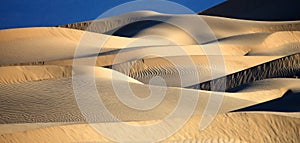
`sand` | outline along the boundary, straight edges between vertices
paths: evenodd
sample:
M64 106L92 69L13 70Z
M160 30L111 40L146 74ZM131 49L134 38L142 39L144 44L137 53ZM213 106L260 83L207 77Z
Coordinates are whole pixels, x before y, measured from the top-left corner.
M146 125L157 122L165 122L166 117L174 110L180 101L182 111L175 116L171 116L168 123L157 130L139 130L139 132L129 132L127 128L119 128L113 131L115 137L128 136L127 142L146 142L146 137L153 137L166 134L168 130L176 127L182 123L183 127L161 142L299 142L299 104L300 82L298 78L300 71L299 63L300 27L300 21L281 21L275 22L255 21L198 15L171 15L145 11L140 11L104 19L97 20L88 31L82 31L90 22L75 23L58 27L49 27L9 29L0 31L0 142L112 142L109 138L98 133L91 125L111 127L125 123L131 124ZM216 36L211 38L204 32L195 34L202 39L199 44L187 32L173 25L162 23L154 23L150 26L142 27L152 21L137 22L142 19L150 19L155 17L169 18L169 22L179 21L178 25L196 18L202 18ZM213 118L215 114L216 118L203 130L199 130L199 123ZM215 82L219 83L215 86L225 87L226 92L218 92L217 87L212 88L210 83ZM196 33L203 28L201 24L196 30L197 22L190 24ZM215 111L205 108L215 105L220 109ZM96 106L101 99L106 108ZM125 105L122 101L131 102L133 107ZM106 109L110 111L115 117L107 116ZM140 24L142 28L136 29L131 28ZM106 35L115 30L114 36ZM226 78L226 86L220 84ZM158 105L149 101L161 101ZM139 134L141 138L135 138L133 134ZM150 107L142 110L137 107ZM161 82L159 77L163 78L165 82ZM100 43L107 39L106 44ZM186 119L187 113L191 117Z
M295 125L299 125L299 119L282 115L276 115L269 113L261 113L231 113L219 115L207 129L203 131L199 131L196 125L199 121L198 117L193 118L177 133L163 142L199 142L203 143L210 142L281 142L299 142L299 130L295 129ZM75 125L60 126L56 126L40 129L31 130L26 132L19 132L12 134L7 134L1 135L1 142L21 142L25 140L32 142L99 142L97 141L106 142L112 142L112 141L100 135L90 126L86 124L73 124ZM157 130L152 132L157 133Z

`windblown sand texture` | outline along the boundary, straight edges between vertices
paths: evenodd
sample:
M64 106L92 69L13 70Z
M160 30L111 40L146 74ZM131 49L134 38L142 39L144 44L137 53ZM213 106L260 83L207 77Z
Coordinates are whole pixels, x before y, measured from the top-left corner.
M204 15L174 15L164 14L148 11L139 11L99 20L64 25L56 27L36 27L0 30L0 143L12 142L58 142L113 142L108 138L100 134L90 125L81 111L73 88L74 84L72 77L77 76L84 80L79 81L80 88L87 89L85 103L86 108L98 101L90 99L93 83L85 79L93 78L99 96L108 110L123 122L119 122L102 114L94 116L92 123L100 125L113 125L125 123L144 125L162 121L175 109L178 102L182 96L188 96L184 110L196 95L199 99L191 117L182 128L161 142L279 142L300 143L300 82L298 78L300 74L300 21L262 21L246 20ZM138 21L150 17L168 17L169 19L200 18L206 22L215 36L215 40L204 40L199 44L186 31L164 22ZM114 83L121 87L130 86L133 95L142 98L146 98L156 91L165 91L163 101L152 109L144 111L128 107L119 100L116 91ZM222 102L215 118L208 127L203 130L199 130L199 123L205 114L205 108L209 101L211 94L224 96ZM152 80L158 77L164 78L165 86ZM151 131L152 136L164 133L163 129ZM83 63L93 61L92 65L74 65L74 63ZM170 120L180 120L185 115L179 115ZM212 53L206 51L216 47L218 52ZM87 50L78 53L78 45ZM90 109L97 112L103 113L105 109ZM126 94L128 89L120 88L120 92ZM214 63L211 59L221 59L222 62ZM144 142L131 137L131 142ZM206 37L205 33L198 33L199 37ZM99 41L107 39L103 45L99 45ZM142 131L140 136L150 136ZM115 31L112 36L106 35ZM211 13L207 11L202 14ZM158 37L148 37L154 35Z

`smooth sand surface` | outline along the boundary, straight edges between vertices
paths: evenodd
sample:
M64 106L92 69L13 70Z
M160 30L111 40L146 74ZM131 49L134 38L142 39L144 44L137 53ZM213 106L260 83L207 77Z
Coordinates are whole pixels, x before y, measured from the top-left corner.
M197 126L200 120L199 117L193 117L181 130L171 137L161 142L199 142L203 143L212 142L288 142L299 142L299 130L295 129L295 126L299 125L300 119L282 115L275 115L271 113L259 113L231 113L219 115L216 118L206 130L200 132ZM108 142L113 142L95 131L94 128L87 124L73 124L75 125L60 126L56 126L22 132L18 132L11 134L5 134L1 135L1 142L21 142L25 140L32 142ZM156 134L160 133L156 131L152 132ZM146 124L141 122L138 124Z
M98 78L106 78L111 79L131 82L135 83L142 84L142 83L125 75L114 70L98 67L81 66L77 67L63 66L47 65L43 65L45 66L12 66L0 67L0 84L23 83L21 82L37 81L53 79L57 79L61 78L72 77L72 74L86 76L92 76Z

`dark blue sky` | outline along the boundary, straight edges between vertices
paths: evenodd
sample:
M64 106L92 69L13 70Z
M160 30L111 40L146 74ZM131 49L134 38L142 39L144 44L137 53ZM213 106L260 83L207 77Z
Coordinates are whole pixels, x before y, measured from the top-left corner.
M104 12L116 6L131 0L2 0L0 7L0 29L12 28L21 27L46 26L52 26L82 21L91 20L96 18ZM226 0L170 0L170 1L178 3L194 11L195 12L199 12L203 10L207 9L215 5L225 1Z

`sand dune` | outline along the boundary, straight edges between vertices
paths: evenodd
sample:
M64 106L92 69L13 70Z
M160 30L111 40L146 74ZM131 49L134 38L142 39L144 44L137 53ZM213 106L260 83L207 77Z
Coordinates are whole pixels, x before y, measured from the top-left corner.
M81 123L85 121L81 114L72 91L71 79L62 79L60 80L47 80L43 81L1 85L1 99L10 102L1 103L1 113L5 118L1 119L2 124L7 123L11 124L18 123L33 123L46 122L53 123L60 122L72 124L75 122ZM173 88L167 88L166 100L156 108L148 111L140 111L126 107L113 95L117 94L112 90L112 85L111 80L103 79L97 79L98 90L100 91L99 95L107 106L114 114L116 116L124 121L136 121L157 120L161 119L166 115L174 108L179 97L181 96L178 91L185 89ZM286 87L282 86L279 88L271 84L272 81L267 81L266 88L262 88L256 84L252 85L246 92L242 90L235 93L225 93L223 104L220 109L219 114L239 109L281 97L290 89L297 91L299 87L295 86L299 84L299 80L295 80L289 85L294 85L294 87ZM193 95L199 95L199 101L195 115L201 115L209 96L210 92L194 90L185 90ZM130 85L136 96L145 97L149 96L149 92L146 91L154 90L148 87L149 86L132 83ZM113 122L115 119L109 119L101 116L95 119L95 122ZM291 81L287 80L276 81L282 85ZM127 84L127 82L118 81L119 84ZM94 101L87 101L86 104L88 105ZM50 110L48 107L51 102L52 107ZM81 86L87 86L90 84L86 83ZM213 93L216 94L223 94L221 93ZM154 87L158 89L160 87ZM188 105L186 108L190 108ZM121 114L125 112L126 114Z
M207 90L212 90L211 85L215 85L214 90L218 91L219 90L223 91L224 89L229 90L243 84L246 84L254 81L261 80L269 78L282 78L286 77L293 78L297 77L299 74L299 62L300 62L299 58L299 54L296 54L292 55L276 59L247 69L233 73L234 74L229 74L223 77L200 83L189 87L190 88L202 89ZM226 86L224 87L223 81L226 81ZM211 84L214 83L216 84Z
M72 60L66 60L73 58L75 50L80 41L80 37L83 33L77 30L72 30L57 28L41 28L33 29L27 28L29 29L20 29L1 31L2 35L12 35L10 36L6 36L1 43L3 60L1 60L1 65L18 64L43 64L49 61L59 61L64 60L64 62L58 62L59 63L65 63L65 62L72 63ZM87 41L80 45L89 50L84 52L82 55L77 55L82 57L91 56L95 56L100 52L100 64L98 61L97 65L102 66L112 65L114 60L116 65L117 63L114 59L117 54L121 55L122 59L117 62L123 62L130 61L141 58L145 54L150 53L157 55L166 57L170 56L191 55L206 55L209 48L215 48L215 43L204 44L199 46L195 45L183 46L174 46L166 41L157 39L149 40L141 39L143 40L130 39L115 37L111 37L99 52L100 45L92 41L93 42ZM231 38L221 39L219 44L220 52L216 52L217 55L252 55L281 56L293 54L299 52L299 32L277 32L270 34L261 34L265 40L263 40L255 34L251 34L243 36L239 35ZM49 36L45 35L38 38L34 38L35 36L30 36L19 34L20 32L24 33L29 32L34 29L37 37L39 32L40 36L44 33L50 33ZM95 40L101 40L107 36L103 35L88 33L88 36ZM65 38L59 38L64 36L60 33L68 33L70 30L73 40L71 41ZM143 48L133 48L140 45L139 43L144 43L144 45L150 44L150 46ZM125 49L121 48L129 43L139 41ZM12 42L17 35L24 40L16 40ZM157 42L164 44L167 46L158 46ZM43 51L47 51L47 55L39 54ZM47 42L46 38L54 40L51 42ZM286 39L281 41L281 37L289 37ZM153 40L156 41L154 45L149 43L153 43ZM254 43L250 47L248 43ZM7 46L10 47L8 52L4 52L8 50ZM162 52L165 51L170 51L170 48L172 52ZM33 48L37 50L27 50ZM272 53L268 50L272 48ZM116 44L115 40L120 41ZM41 42L43 38L45 42ZM276 45L272 44L276 41ZM91 45L86 45L87 42ZM122 50L120 51L114 51L116 50Z
M130 43L137 39L131 39L119 37L112 37L107 35L92 33L84 33L84 31L68 29L64 28L49 28L45 27L43 28L27 28L15 29L1 30L0 33L1 38L0 42L1 46L0 50L1 61L0 65L21 64L32 63L41 64L46 61L57 60L61 60L72 59L74 56L76 48L80 44L81 48L86 50L82 53L78 53L77 56L82 57L94 55L94 56L104 52L121 49ZM135 44L157 43L153 45L168 45L167 41L142 39ZM101 41L106 40L106 41L102 46ZM85 36L82 40L81 37L84 35Z
M72 69L71 67L67 67L51 65L49 66L12 66L0 67L0 84L5 84L18 83L31 81L35 81L51 79L56 79L66 77L71 77L72 75Z
M45 65L43 66L12 66L0 67L0 84L5 84L20 83L24 82L37 81L55 79L65 78L72 77L72 74L86 76L92 76L94 73L94 77L101 78L106 78L111 79L131 82L135 83L142 84L142 83L123 74L113 70L99 67L81 67L61 66L49 65Z
M148 83L149 79L154 76L164 76L167 83L171 86L180 86L176 78L176 77L180 72L181 76L190 79L195 74L199 74L199 80L195 83L191 82L183 86L187 86L195 84L200 81L206 81L212 79L211 71L211 67L217 68L225 66L220 71L218 77L237 72L267 62L281 58L277 56L268 56L264 57L260 56L214 56L197 55L183 56L179 56L180 54L174 54L178 56L171 56L172 51L170 55L163 57L159 56L159 57L151 56L138 59L138 57L146 53L142 50L129 50L128 52L124 52L108 55L101 55L96 58L92 57L79 59L76 60L78 63L86 61L95 62L95 66L106 66L113 69L126 74L145 83ZM56 61L44 62L44 64L49 65L59 65L70 66L73 64L73 60L65 60L63 61ZM208 61L215 58L219 58L220 63L214 65L215 63ZM148 51L151 52L151 47ZM132 56L133 53L137 56ZM177 71L179 68L181 71ZM177 50L179 51L183 49Z
M250 51L246 54L249 56L255 55L258 56L286 56L292 54L299 53L299 44L300 46L299 37L299 32L297 31L279 31L281 32L260 33L256 33L241 35L236 35L234 36L221 39L218 40L219 44L221 48L226 47L238 47L242 49ZM286 38L281 38L284 37Z
M5 118L1 119L2 124L11 124L14 128L16 123L30 123L34 124L39 123L44 123L65 124L84 123L85 120L80 111L73 93L71 78L64 78L66 79L54 80L48 80L15 84L5 84L1 85L1 99L4 101L8 101L1 104L1 113ZM171 112L176 105L178 100L181 95L180 92L189 92L190 94L183 96L191 96L191 100L196 98L192 96L199 95L198 104L193 115L202 116L202 112L208 101L210 94L223 94L205 91L195 90L189 90L177 88L167 88L165 99L160 105L153 109L145 111L141 111L124 106L115 96L117 93L113 89L111 80L104 78L97 78L96 82L99 94L107 108L117 117L123 121L137 121L158 120L162 119ZM299 80L274 80L250 84L248 90L243 90L232 93L226 93L221 107L218 114L220 114L250 106L282 97L288 90L299 92ZM131 83L130 86L134 95L141 97L147 97L153 89L146 85ZM98 123L111 122L115 122L115 120L104 116L95 115L95 117L92 122ZM20 130L28 130L28 129L44 127L43 124L39 126L18 128ZM94 101L86 99L85 105L93 105ZM82 82L82 87L89 88L90 83ZM123 81L118 81L117 84L125 85L128 83ZM190 108L189 104L182 108ZM161 87L155 87L156 91ZM52 104L51 108L48 108L49 104ZM93 109L98 111L104 109ZM6 125L0 127L5 129ZM87 98L90 93L86 93ZM127 93L124 89L123 94ZM12 131L18 131L17 128ZM1 133L5 133L4 129Z
M202 143L211 142L286 142L299 142L299 131L294 129L299 123L299 119L295 118L267 113L231 113L227 114L218 115L209 128L203 131L199 131L197 127L199 121L200 121L199 117L193 117L179 132L163 141L161 142L204 142ZM59 126L51 127L23 132L19 132L12 134L4 134L0 137L1 142L20 142L25 140L32 142L81 142L110 142L112 141L97 133L90 125L84 124L75 124L77 125ZM159 134L156 130L152 132ZM142 122L138 124L146 124Z
M72 59L79 43L81 48L86 49L83 53L79 53L77 57L93 57L99 55L97 54L106 56L100 61L115 61L111 58L107 57L108 55L113 57L117 54L122 54L122 57L127 57L121 61L124 62L140 58L147 53L152 53L153 55L168 56L193 55L205 55L205 49L198 45L177 46L165 40L155 39L150 40L144 38L136 39L134 38L110 37L106 35L93 33L83 33L83 31L60 28L25 28L23 29L18 29L4 30L0 31L0 35L6 38L0 40L1 48L1 55L2 59L0 65L30 65L45 64L45 62L54 61L59 61ZM230 55L235 54L246 54L246 53L236 48L228 48L224 47L218 54ZM104 62L100 66L113 64L112 62L108 63ZM101 45L101 41L107 40L104 44L105 45ZM84 40L89 39L85 42L80 36L85 36ZM142 46L148 46L143 48L136 48ZM138 54L131 54L136 53Z
M298 125L300 120L296 118L277 115L266 113L233 113L218 115L212 123L210 127L203 131L197 131L197 127L192 123L200 120L191 118L191 124L187 123L186 128L184 128L177 134L168 139L178 140L202 142L299 142L299 138L297 136L299 135L299 131L293 127Z
M101 126L105 125L112 126L124 123L144 125L162 121L177 108L185 111L170 117L168 126L184 125L182 129L166 139L164 142L299 142L299 104L300 82L298 78L300 71L299 63L300 41L300 21L284 21L272 22L243 20L201 15L172 15L146 11L140 11L94 21L71 24L58 27L25 28L0 30L0 142L112 142L95 131L88 122ZM164 134L169 128L162 126L160 130L151 131L150 135L145 130L138 133L142 137ZM214 121L203 131L199 131L199 122L213 119L213 115L217 115ZM170 24L174 22L192 30L193 38L190 33ZM121 128L113 135L118 136L119 131L129 133L126 128ZM130 135L128 142L136 141L143 142ZM220 109L215 111L207 107L214 106ZM185 121L188 113L190 117L186 124L180 121ZM101 99L105 107L97 106ZM161 19L166 22L156 22L152 20ZM224 88L227 92L216 92ZM88 31L81 31L89 26ZM114 117L109 116L107 109ZM200 39L197 44L195 37ZM179 103L184 104L178 107ZM110 33L114 36L106 35Z
M1 113L5 118L0 119L2 123L24 123L47 122L65 122L84 121L74 97L72 86L72 81L69 77L57 80L48 80L15 84L7 84L1 85L1 100L11 101L1 104ZM181 95L179 91L190 93L191 99L195 98L194 95L200 95L199 106L205 106L209 96L210 92L194 90L190 90L177 88L167 88L166 95L165 96L166 100L156 108L147 112L129 108L123 105L114 95L119 94L113 90L113 86L110 80L103 78L98 78L96 83L99 93L99 95L107 106L108 109L112 110L117 117L126 121L139 120L158 119L168 114L177 103L178 99ZM263 95L265 99L259 98L264 100L253 100L225 97L224 102L224 111L221 108L221 112L226 112L231 110L240 109L241 107L245 107L280 97L284 94L284 91L275 89L268 91L261 91L254 97L259 97ZM161 90L165 88L161 87L150 87L146 85L131 83L130 86L133 92L136 96L143 97L149 96L152 89ZM114 121L114 119L109 119L105 117L100 117L95 121L104 122ZM86 83L82 81L82 88L92 89L86 87L93 83ZM124 81L115 81L124 86L128 83ZM86 105L94 103L96 101L89 101L87 98ZM236 102L236 105L225 104L226 102L231 103ZM129 93L123 91L124 96ZM50 104L52 105L51 109L47 106ZM270 92L274 95L265 96L271 93ZM218 95L222 93L214 93ZM92 93L87 93L87 96ZM190 107L188 104L186 108ZM16 112L13 115L12 112ZM27 104L22 104L24 102Z
M46 81L31 83L25 83L13 85L1 86L1 93L9 93L7 94L1 94L1 99L9 102L1 105L1 113L5 118L1 119L2 124L0 125L2 137L6 134L11 133L18 135L16 132L24 131L52 126L55 128L61 128L56 126L66 125L71 124L67 128L78 125L86 122L84 118L81 114L77 106L74 96L72 93L72 86L65 80L56 81ZM159 106L154 109L147 111L140 111L124 107L117 99L112 96L104 97L107 95L111 95L115 94L106 92L112 92L111 88L105 87L97 90L102 91L100 95L109 110L117 117L123 121L132 122L137 122L153 120L159 120L165 117L174 108L179 97L178 92L179 89L168 89L168 92L166 96L166 100ZM223 103L218 114L226 113L226 112L238 109L280 97L284 94L284 90L272 89L265 91L263 90L259 91L254 88L253 92L243 93L226 93ZM199 96L201 96L194 116L201 116L209 96L209 92L201 92L195 90L189 92L198 92ZM115 120L102 116L97 115L94 120L95 123L108 123L115 122ZM144 93L147 95L142 95L140 91L147 91L147 87L143 87L136 85L131 85L135 92L139 96L146 96L150 93ZM101 85L108 85L110 84L102 81L101 79ZM85 104L90 105L93 101L89 101ZM51 104L53 108L49 109L49 104ZM188 105L183 108L190 108ZM31 89L40 89L38 90L29 90ZM23 89L29 89L27 91ZM12 98L11 95L15 95ZM39 133L43 134L45 133L41 132ZM65 133L60 135L66 135ZM97 141L103 141L102 139Z
M103 19L82 23L78 23L60 26L63 27L85 30L94 32L99 33L115 33L114 35L118 36L122 36L131 37L135 35L138 36L143 36L152 34L157 35L165 36L175 38L174 40L178 39L186 44L195 44L195 41L188 40L188 39L192 38L188 34L183 31L180 27L175 27L169 24L165 23L158 22L154 22L149 19L169 19L164 22L172 22L172 19L192 20L196 20L199 22L206 22L209 27L206 27L205 24L200 23L202 27L196 24L189 25L194 28L210 28L218 39L232 36L237 35L242 35L252 33L257 33L283 31L296 31L300 29L299 26L300 25L299 21L284 21L272 22L256 21L233 19L220 17L216 17L203 15L175 15L161 14L153 12L145 11L130 13L110 18ZM187 41L184 41L179 38L174 37L175 33L180 34ZM79 26L83 24L86 25L87 29ZM137 26L143 28L132 29ZM167 34L171 32L173 35ZM132 34L133 31L136 34ZM144 24L145 26L140 25Z
M178 56L179 52L175 51L169 54L169 52L157 52L159 49L169 51L170 47L174 50L174 45L177 44L183 46L177 49L186 51L185 55L202 55L206 52L208 48L218 48L214 40L219 40L220 52L214 53L225 55L242 55L246 54L251 55L287 55L299 52L299 33L296 31L299 30L299 21L273 22L263 22L240 20L206 16L184 15L169 15L150 12L136 12L102 20L99 20L95 26L100 22L105 29L116 20L121 19L128 20L123 22L119 22L117 27L123 26L138 19L137 17L165 17L170 18L170 22L174 19L195 19L199 17L204 19L215 35L217 39L205 38L205 32L198 35L202 41L202 45L190 46L197 43L192 39L190 35L178 28L165 23L160 23L150 27L139 30L135 35L136 38L123 38L115 36L109 38L105 45L100 46L99 42L109 37L103 34L87 33L84 35L82 31L62 28L27 28L21 29L1 30L0 35L5 38L1 39L1 47L3 60L1 60L1 65L8 64L20 64L17 60L22 61L22 64L30 63L33 64L47 61L71 59L74 55L75 49L79 43L81 47L88 49L83 52L85 53L77 55L84 57L96 55L102 53L112 55L107 52L123 49L125 47L129 48L145 46L152 48L136 49L146 53L150 52L157 53L166 53L161 56ZM132 33L132 26L128 25L116 32L121 34ZM158 38L141 38L150 35L154 35L169 39L161 40ZM47 54L39 54L44 50L48 50ZM172 38L173 43L167 40ZM283 41L281 37L286 37ZM272 47L272 52L268 51ZM274 40L276 45L272 44ZM109 65L109 63L105 63L104 65ZM85 36L81 40L81 36ZM98 50L101 46L101 51ZM210 30L204 30L207 32ZM129 52L128 54L133 55Z
M299 87L298 80L296 79L268 79L270 80L265 80L257 82L255 85L244 85L240 87L238 92L244 91L242 92L252 91L254 91L250 89L254 87L254 88L269 89L277 88L280 89L289 89L289 90L283 97L263 103L249 107L242 109L238 110L241 111L266 111L287 112L299 112L300 107L298 103L300 96L299 91Z
M189 56L191 57L183 56L178 56L174 57L158 58L153 58L145 59L144 62L140 61L136 62L137 61L132 62L114 65L112 68L127 75L144 83L149 83L149 80L156 76L160 76L163 77L168 86L187 87L200 83L224 76L248 69L255 66L277 59L278 57L274 56L274 57L240 56ZM219 63L214 63L209 60L213 59L217 59L221 59ZM126 67L132 67L129 69ZM217 75L212 75L215 73ZM211 71L214 70L214 72Z

